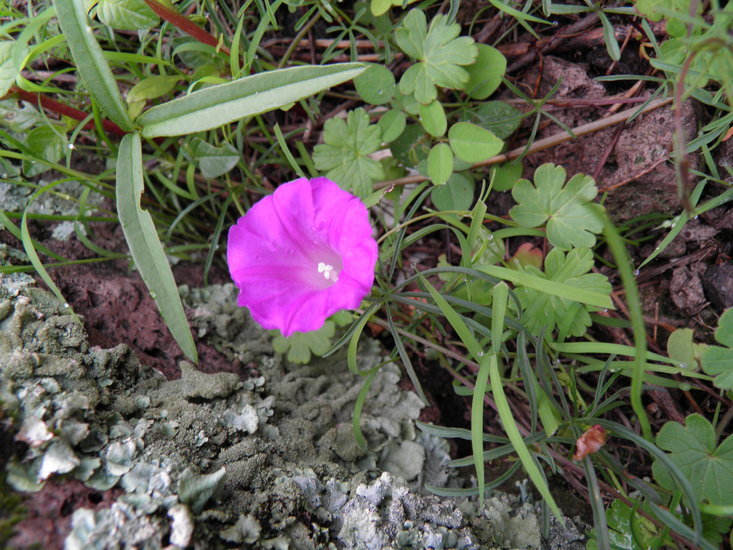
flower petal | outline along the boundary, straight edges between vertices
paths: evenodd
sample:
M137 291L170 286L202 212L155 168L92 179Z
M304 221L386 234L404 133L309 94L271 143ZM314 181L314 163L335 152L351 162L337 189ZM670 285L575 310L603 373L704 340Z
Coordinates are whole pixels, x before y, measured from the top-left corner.
M328 317L340 310L356 308L371 289L378 252L367 210L361 201L327 178L301 179L280 186L273 194L260 200L229 231L227 258L231 275L240 290L238 305L249 308L254 319L266 329L279 328L286 337L296 331L305 332L319 329Z

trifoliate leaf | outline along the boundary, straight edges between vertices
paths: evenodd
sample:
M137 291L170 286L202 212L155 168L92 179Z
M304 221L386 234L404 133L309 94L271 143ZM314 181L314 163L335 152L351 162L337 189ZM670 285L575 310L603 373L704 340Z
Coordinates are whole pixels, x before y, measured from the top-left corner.
M363 198L370 194L374 183L384 179L384 171L380 163L367 156L380 149L382 140L380 126L369 124L369 117L364 109L360 108L349 113L346 121L339 118L328 119L324 126L324 144L317 145L314 149L313 160L317 169L326 172L326 176L336 182L343 188Z
M596 210L601 207L591 202L598 192L593 178L583 174L576 174L565 184L566 171L563 167L548 163L536 168L534 185L529 181L524 179L517 182L512 189L512 195L518 204L510 210L510 216L523 227L536 227L546 223L547 237L553 246L564 249L592 247L595 243L595 233L599 233L603 227L603 223Z
M390 102L394 96L396 88L395 78L391 71L382 65L370 64L364 72L354 79L354 84L357 92L365 102L375 105L382 105Z
M505 72L507 64L505 56L498 50L490 46L483 44L478 44L478 55L475 62L466 68L470 77L466 87L467 94L474 99L484 100L491 95L498 87Z
M468 210L474 200L475 186L473 181L463 173L453 173L445 184L436 186L431 193L431 199L434 206L440 210Z
M466 122L458 122L450 127L449 133L450 145L457 157L462 160L469 163L476 163L487 159L499 153L504 146L504 142L495 136L492 132L474 124Z
M728 436L717 448L715 432L709 421L699 414L691 414L686 418L684 426L674 421L667 422L658 433L656 442L659 447L669 453L669 458L689 482L698 499L698 503L705 501L713 505L733 506L733 436ZM674 480L666 467L660 461L655 461L652 468L656 480L663 487L670 490L675 488Z
M279 353L287 353L287 359L292 362L304 364L309 362L312 354L317 356L321 356L330 348L332 338L335 332L335 323L329 320L325 322L323 327L319 330L307 333L295 332L289 338L279 335L274 338L272 344L275 351Z
M538 333L543 330L547 333L552 332L556 326L561 330L557 340L562 340L569 336L582 336L591 322L589 311L596 310L591 306L587 306L569 299L553 296L532 288L528 288L519 286L516 290L524 310L523 320L529 330ZM552 281L564 283L575 287L610 295L612 289L607 277L599 273L588 273L594 265L592 250L580 248L572 250L566 254L557 247L546 255L544 272L531 265L524 266L524 270L532 274Z
M408 69L401 78L399 86L403 94L413 94L419 103L430 104L437 96L436 85L451 89L463 89L469 81L469 73L460 66L473 64L478 54L478 50L472 37L459 37L460 25L456 23L449 23L447 16L440 14L434 17L428 30L425 13L418 9L411 9L395 33L395 38L400 49L410 57L419 61Z
M384 143L389 143L398 138L404 130L406 125L406 115L397 109L391 109L382 115L378 123L380 129L382 134L382 139Z
M453 171L453 154L449 146L444 143L439 143L432 148L428 156L427 163L427 173L433 184L438 185L442 185L446 183Z
M447 128L447 119L442 104L437 100L425 105L420 103L418 109L422 126L432 137L440 137L444 135Z
M717 328L715 332L715 340L723 346L709 346L702 356L702 367L704 372L709 375L714 376L713 383L716 387L725 390L729 390L733 389L733 307L723 313L719 320Z

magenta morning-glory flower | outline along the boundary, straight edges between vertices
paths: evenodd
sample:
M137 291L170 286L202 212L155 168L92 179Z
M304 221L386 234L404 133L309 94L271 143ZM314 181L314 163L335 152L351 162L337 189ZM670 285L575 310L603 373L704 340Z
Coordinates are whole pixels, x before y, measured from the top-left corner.
M273 194L260 200L229 231L227 258L231 276L239 289L238 304L249 309L253 318L265 329L279 329L286 338L294 332L309 332L321 328L328 317L340 310L357 308L372 286L378 251L367 209L360 199L344 190L331 180L321 177L312 179L301 178L279 186Z

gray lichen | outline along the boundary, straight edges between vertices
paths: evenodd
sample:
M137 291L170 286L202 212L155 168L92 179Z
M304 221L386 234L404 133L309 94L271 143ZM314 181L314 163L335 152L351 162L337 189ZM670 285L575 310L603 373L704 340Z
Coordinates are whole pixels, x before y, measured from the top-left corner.
M163 548L165 543L178 547L221 548L250 545L260 548L419 548L539 547L539 523L536 506L489 498L483 510L463 511L456 500L443 499L420 490L423 483L441 486L461 483L446 467L448 458L446 441L419 433L414 426L422 405L416 394L399 389L399 367L387 363L375 378L363 410L361 426L369 449L358 447L352 433L351 416L361 380L346 368L344 358L314 361L305 366L290 365L272 351L269 336L255 326L235 304L235 289L230 285L181 290L200 335L230 357L257 363L261 377L243 381L229 373L205 374L183 361L180 380L167 381L157 372L141 364L124 344L108 350L89 347L83 329L49 293L0 275L0 311L6 311L0 326L0 400L7 416L14 419L16 438L28 444L23 455L15 457L8 467L8 482L19 491L40 490L48 479L76 479L102 492L116 486L121 493L110 507L100 510L76 509L65 548ZM364 369L384 361L378 346L367 340L359 356Z

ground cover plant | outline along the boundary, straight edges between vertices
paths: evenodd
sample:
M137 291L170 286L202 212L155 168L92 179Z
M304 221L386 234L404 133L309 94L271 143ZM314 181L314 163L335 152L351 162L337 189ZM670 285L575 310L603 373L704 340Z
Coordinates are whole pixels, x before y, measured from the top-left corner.
M171 266L180 262L201 267L204 282L226 274L228 266L256 320L273 329L274 348L296 363L346 350L348 366L364 380L353 414L353 438L364 446L359 413L380 366L359 370L360 344L367 334L383 341L424 403L438 407L442 422L420 424L422 430L455 441L454 468L471 467L476 486L464 489L433 488L444 497L485 496L515 476L528 477L549 515L562 515L556 489L562 479L589 511L588 548L717 548L733 541L733 402L733 291L731 287L731 128L733 100L732 8L719 2L407 2L361 1L342 5L316 0L161 2L154 0L5 2L0 9L0 154L2 239L23 249L28 261L0 267L0 273L32 271L72 310L80 309L58 282L65 269L130 259L184 356L195 362L199 356ZM379 254L374 269L373 248L346 220L313 241L320 255L316 295L286 261L249 277L231 259L244 257L262 228L274 228L279 240L272 256L303 246L309 212L302 200L277 200L304 182L314 186L339 185L332 193L360 200L369 210ZM353 268L372 286L336 303L335 291ZM82 245L83 252L54 248L50 234L65 231ZM317 318L283 300L306 295L319 303ZM562 63L583 64L583 86L571 88ZM631 143L631 171L615 173L624 140ZM582 165L569 166L567 149L583 142ZM272 309L256 297L270 277ZM229 231L269 204L245 232ZM319 245L343 235L346 245L326 251ZM120 226L126 246L105 245ZM667 186L638 183L661 173ZM289 297L276 294L282 280L288 280ZM54 208L54 200L73 204L68 212ZM642 139L644 119L656 128ZM362 247L358 260L345 253Z

